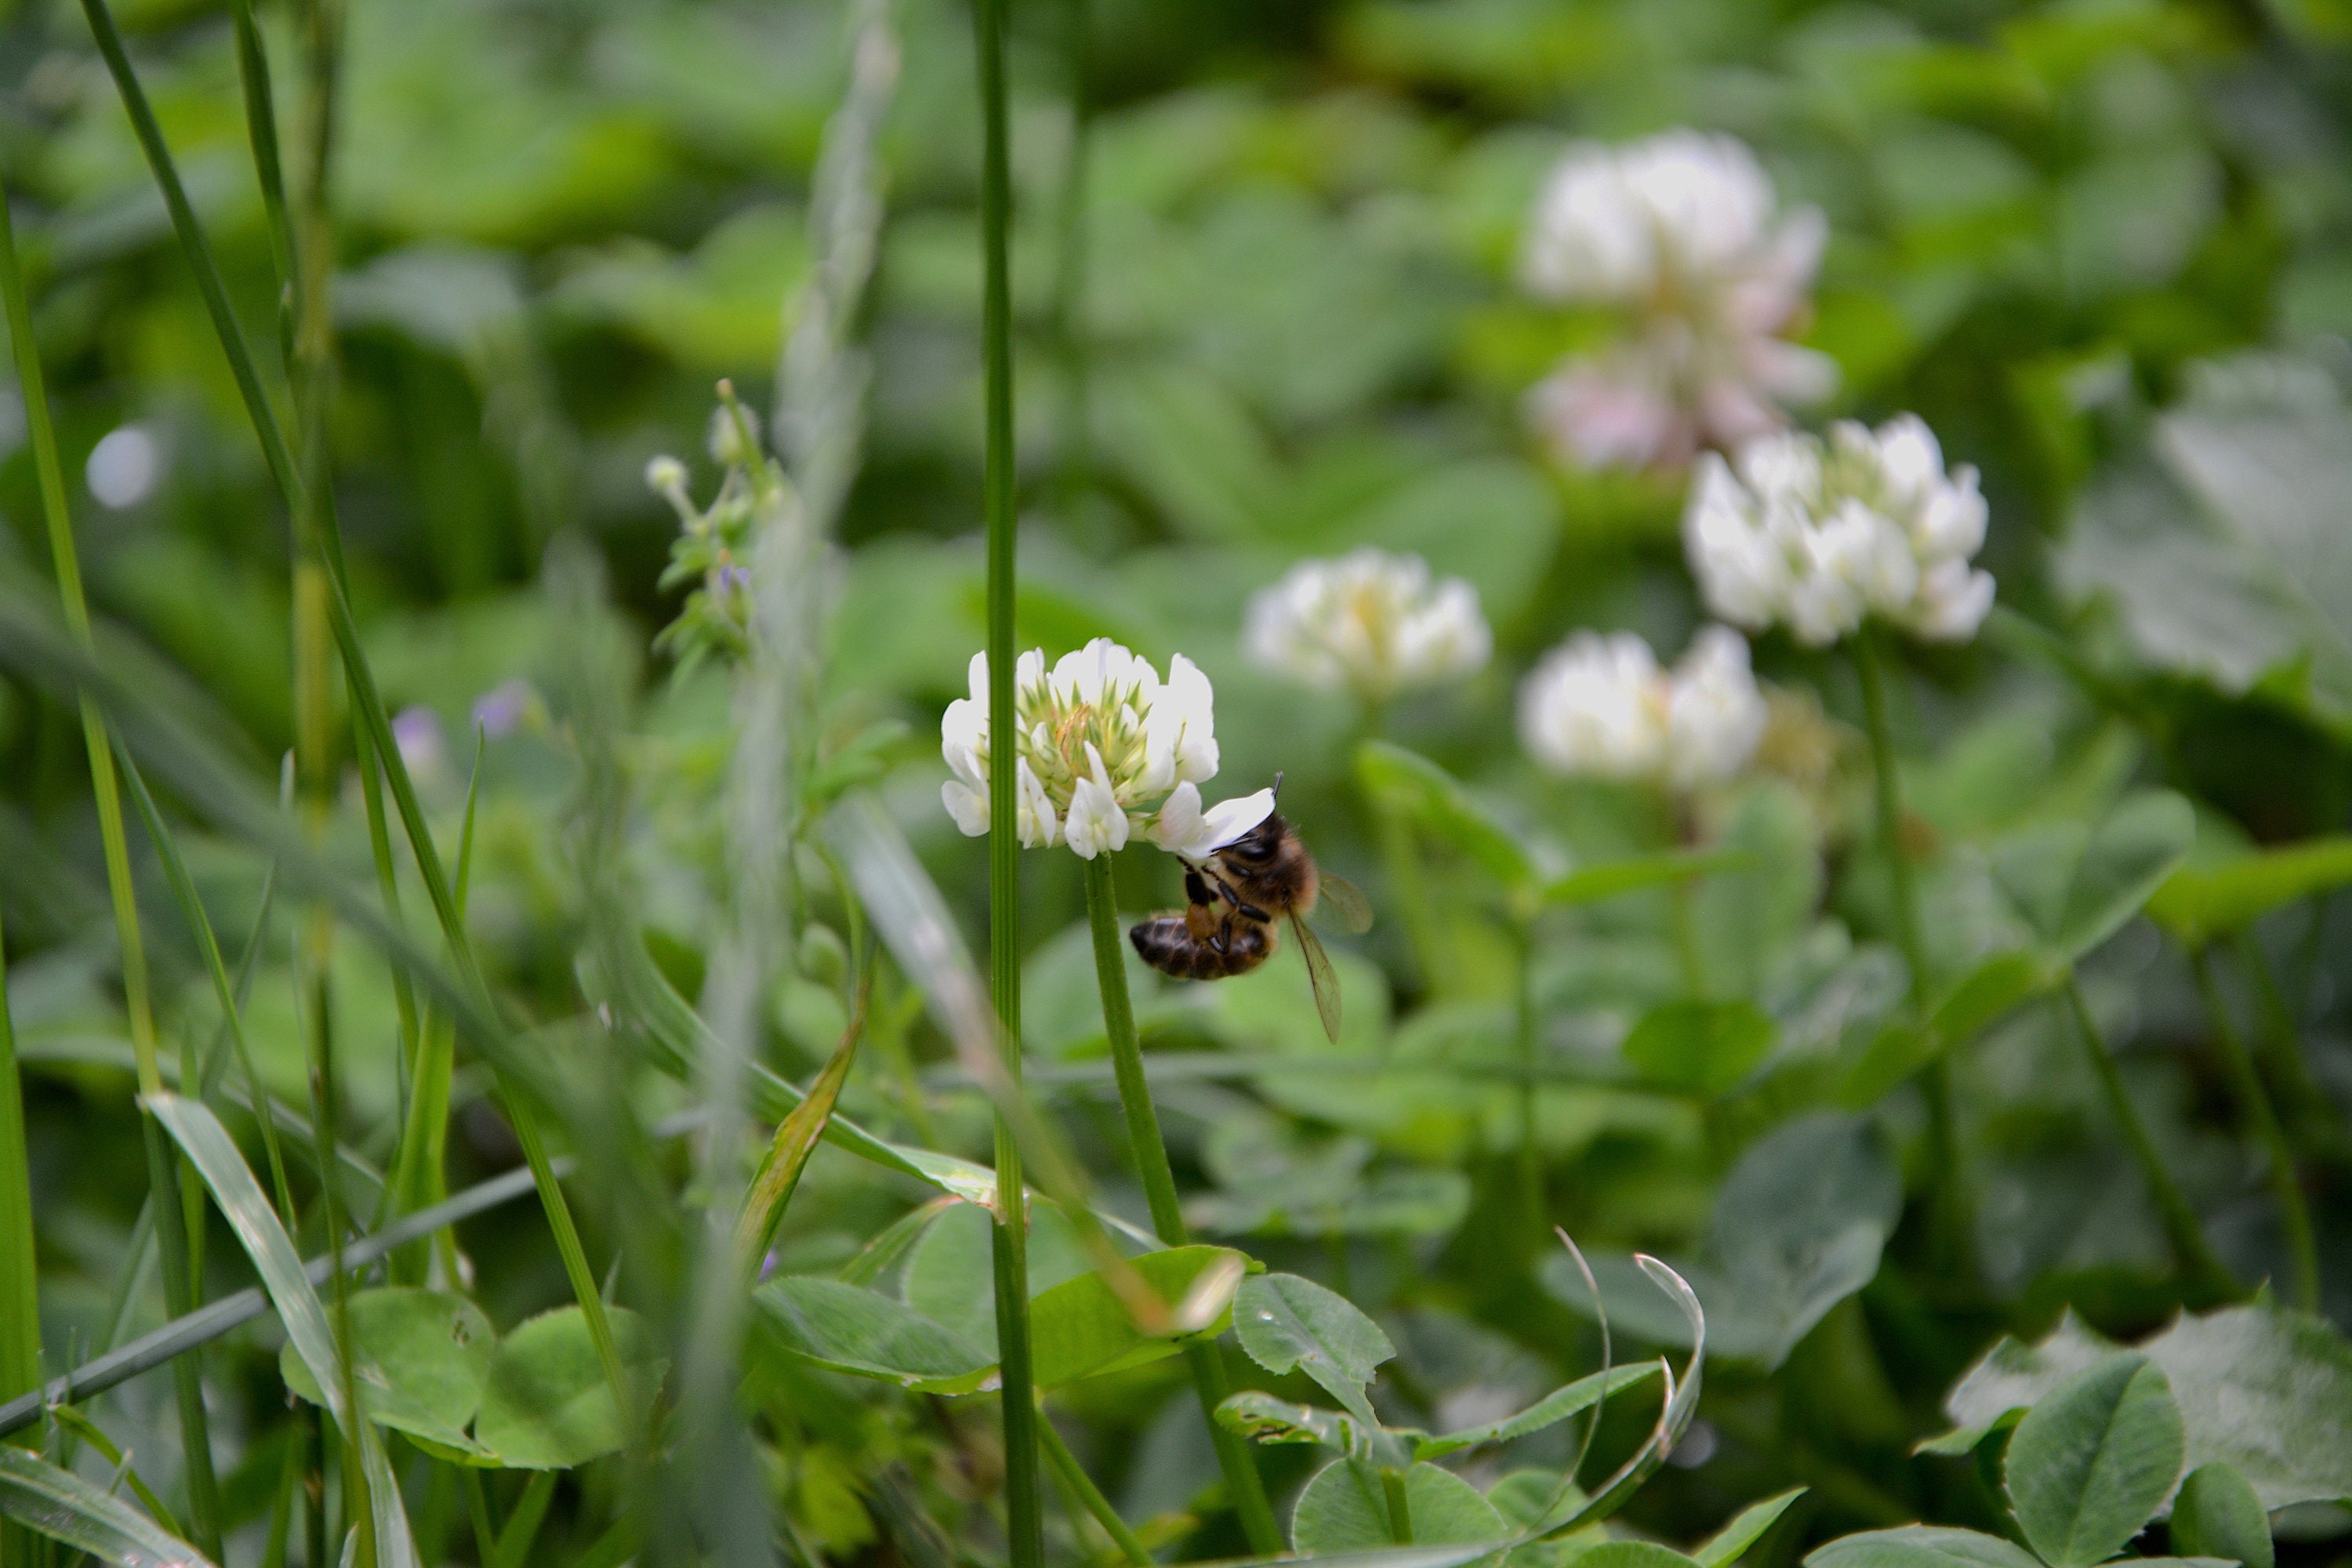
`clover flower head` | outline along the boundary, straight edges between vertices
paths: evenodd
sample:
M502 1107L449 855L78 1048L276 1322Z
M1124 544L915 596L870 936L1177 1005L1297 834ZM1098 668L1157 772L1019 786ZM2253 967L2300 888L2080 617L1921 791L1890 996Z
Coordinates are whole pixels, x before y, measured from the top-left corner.
M1253 596L1244 620L1244 650L1259 664L1320 689L1350 690L1368 700L1383 700L1399 692L1470 675L1486 666L1493 643L1475 589L1457 577L1433 581L1425 560L1367 547L1336 559L1302 561L1276 584Z
M1686 552L1712 612L1754 630L1782 623L1803 643L1824 647L1854 631L1872 615L1928 640L1966 641L1973 637L1992 605L1994 581L1969 563L1984 542L1988 514L1973 467L1947 469L1937 437L1916 416L1902 415L1874 430L1850 420L1833 426L1826 440L1806 434L1772 435L1744 445L1730 462L1712 453L1703 457L1683 521Z
M1150 662L1108 638L1098 638L1047 668L1041 649L1024 653L1014 667L1016 834L1024 847L1066 846L1084 859L1124 847L1139 833L1166 849L1197 858L1255 827L1274 807L1270 790L1202 811L1199 786L1215 774L1219 763L1210 681L1184 655L1173 656L1164 682ZM950 703L942 717L942 752L953 776L942 785L942 803L962 833L978 837L990 830L989 665L985 652L974 655L968 668L969 696Z
M1580 142L1564 153L1539 194L1522 253L1521 279L1529 294L1554 304L1608 307L1625 319L1621 340L1600 353L1570 357L1530 394L1527 415L1538 432L1562 454L1590 466L1680 467L1704 447L1727 447L1784 426L1783 405L1816 401L1835 387L1836 367L1824 356L1786 340L1803 319L1827 229L1819 211L1806 207L1782 216L1771 182L1749 149L1734 138L1681 129L1618 148Z
M1768 710L1751 672L1746 639L1724 626L1704 627L1671 671L1661 668L1648 644L1634 633L1579 634L1545 657L1521 685L1518 720L1523 742L1538 761L1560 773L1658 784L1681 792L1728 780L1747 764L1763 734Z

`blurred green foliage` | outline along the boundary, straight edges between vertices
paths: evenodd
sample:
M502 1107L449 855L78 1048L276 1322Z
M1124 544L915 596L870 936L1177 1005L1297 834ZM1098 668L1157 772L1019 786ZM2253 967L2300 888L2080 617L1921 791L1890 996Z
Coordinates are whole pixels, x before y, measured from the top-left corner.
M2255 848L2340 833L2352 811L2352 12L2340 0L1023 0L1012 6L1023 644L1058 653L1109 635L1163 666L1184 652L1218 695L1223 794L1282 773L1284 806L1327 863L1373 892L1379 926L1333 942L1348 1024L1331 1042L1287 955L1244 978L1182 985L1130 965L1146 1044L1171 1066L1159 1095L1195 1226L1325 1282L1385 1325L1377 1414L1431 1431L1504 1416L1591 1367L1598 1344L1580 1278L1515 1206L1530 1159L1622 1336L1688 1344L1626 1254L1681 1258L1711 1317L1705 1439L1658 1475L1627 1516L1640 1530L1696 1542L1742 1505L1799 1483L1814 1489L1749 1561L1868 1525L2005 1527L1990 1460L1915 1455L1949 1391L2000 1333L2136 1340L2189 1304L2058 992L2075 975L2159 1149L2236 1275L2285 1281L2294 1265L2178 940L2229 947L2230 999L2291 1137L2318 1233L2323 1310L2352 1325L2352 938L2329 892L2352 874L2332 840L2276 863ZM600 996L586 935L610 913L583 741L603 700L621 713L619 856L636 927L662 975L690 1002L726 927L726 672L652 647L683 596L660 587L678 519L644 483L649 458L677 453L707 495L721 466L702 448L714 382L770 410L780 351L808 283L810 172L845 76L842 8L823 0L351 0L335 180L341 371L329 442L358 610L386 701L414 712L412 771L453 847L486 726L470 920L501 998L528 1025L558 1028ZM1574 627L1630 628L1679 648L1701 615L1680 556L1678 476L1571 471L1545 456L1520 417L1526 388L1596 328L1539 309L1514 283L1538 182L1571 135L1627 138L1685 123L1738 133L1759 151L1786 203L1818 205L1832 234L1804 340L1843 373L1832 415L1916 410L1990 496L2002 612L1978 645L1910 653L1898 722L1907 837L1930 913L1920 1018L1903 1017L1892 878L1871 836L1860 702L1849 666L1778 637L1758 643L1776 715L1756 775L1700 803L1705 837L1727 853L1675 869L1678 826L1634 791L1538 773L1512 731L1518 675ZM79 9L56 0L0 3L0 128L101 637L266 784L292 743L286 525L245 414ZM953 834L931 736L983 640L978 117L964 7L902 0L903 73L880 152L889 208L859 331L874 356L866 458L840 522L820 743L833 784L875 784L972 930L985 910L984 848ZM143 1188L113 951L75 712L0 679L0 908L26 1070L46 1337L54 1371L100 1333ZM978 1409L755 1353L741 1398L796 1549L871 1564L993 1553L988 1515L1003 1458ZM1392 549L1477 588L1497 644L1468 684L1375 716L1253 667L1238 642L1244 600L1304 555ZM285 331L224 7L201 0L123 4L134 52L250 339ZM1057 1393L1084 1458L1153 1543L1238 1552L1201 1419L1160 1344ZM1109 1208L1141 1212L1108 1094L1078 868L1028 856L1026 1044ZM778 1238L775 1264L795 1278L866 1260L916 1323L943 1324L959 1374L992 1366L971 1239L948 1219L897 1268L864 1251L921 1193L823 1149ZM843 1113L910 1144L987 1157L984 1111L912 990L887 979ZM827 868L798 864L816 925L761 1004L761 1058L805 1079L847 1024L853 917ZM385 967L352 939L331 971L345 1112L355 1149L392 1152L404 1086ZM288 1431L262 1331L212 1352L233 1525L267 1517ZM502 1356L569 1296L542 1223L527 1205L468 1221L458 1239ZM1575 1448L1557 1428L1520 1437L1465 1484L1418 1465L1404 1484L1414 1512L1535 1519ZM297 915L267 927L247 1021L262 1079L299 1106L310 1092L289 947ZM172 1037L209 1039L216 1005L143 842L138 869ZM1949 1063L1969 1202L1957 1264L1932 1215L1916 1074ZM0 388L0 537L10 568L47 572L22 402ZM216 926L252 924L262 863L226 837L181 836ZM610 1519L612 1467L568 1479L533 1561L577 1562ZM106 1406L108 1426L166 1496L177 1458L160 1379ZM512 1164L477 1065L460 1068L449 1184ZM1334 1468L1302 1513L1301 1545L1389 1540ZM2340 1554L2345 1514L2297 1491L2282 1561ZM1143 846L1119 858L1134 910L1174 902L1178 876ZM356 879L369 866L355 773L326 847ZM620 1198L587 1215L594 1257L632 1255ZM1594 1451L1613 1465L1655 1405L1604 1414ZM1033 1287L1080 1273L1067 1239L1042 1229ZM457 1483L413 1505L469 1552ZM1953 1395L1949 1415L1992 1425L2079 1367L2005 1404ZM770 1288L760 1309L809 1329L806 1279ZM648 1072L626 1086L649 1124L684 1092ZM593 562L602 596L558 591L550 559ZM281 82L297 73L291 26L262 10ZM586 1460L609 1426L518 1462ZM1268 1448L1269 1480L1303 1481L1307 1456ZM212 1293L245 1283L231 1247L215 1246ZM499 1512L527 1505L524 1477L493 1477ZM1519 988L1538 1022L1531 1058L1515 1036ZM1316 1397L1305 1375L1258 1379L1286 1400Z

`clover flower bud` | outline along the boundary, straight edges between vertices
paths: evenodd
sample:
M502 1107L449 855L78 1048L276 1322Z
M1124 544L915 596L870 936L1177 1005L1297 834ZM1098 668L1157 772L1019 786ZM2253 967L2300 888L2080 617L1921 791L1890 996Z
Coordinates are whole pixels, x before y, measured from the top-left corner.
M1683 521L1686 552L1706 602L1716 615L1752 629L1784 624L1801 643L1824 647L1854 631L1872 615L1930 641L1971 639L1992 605L1994 579L1969 563L1986 538L1987 510L1973 467L1947 469L1935 435L1916 416L1902 415L1874 430L1850 420L1832 426L1827 440L1805 434L1775 435L1744 445L1731 462L1711 453L1702 459Z
M649 459L645 469L646 483L652 492L668 500L685 521L690 523L697 515L687 489L688 479L688 471L682 461L673 456L662 454Z
M1213 732L1213 691L1207 678L1182 654L1172 658L1165 682L1150 662L1108 638L1098 638L1047 668L1041 649L1022 654L1014 668L1016 834L1024 847L1066 845L1084 859L1124 847L1139 832L1176 853L1206 854L1213 832L1238 837L1272 812L1271 792L1260 791L1255 816L1229 802L1202 814L1198 786L1216 773L1220 758ZM990 733L987 656L981 652L968 666L969 696L950 703L941 718L942 752L952 775L942 786L942 804L961 831L975 837L990 832Z
M1521 685L1518 725L1523 742L1538 762L1561 773L1656 784L1682 792L1726 781L1746 766L1763 733L1769 710L1751 672L1747 641L1726 626L1704 627L1671 671L1661 668L1649 645L1634 633L1579 634L1545 657Z
M1244 649L1257 663L1316 689L1353 691L1369 701L1469 675L1485 667L1493 644L1475 588L1456 577L1433 582L1426 561L1368 547L1337 559L1303 561L1276 584L1253 596L1245 616Z

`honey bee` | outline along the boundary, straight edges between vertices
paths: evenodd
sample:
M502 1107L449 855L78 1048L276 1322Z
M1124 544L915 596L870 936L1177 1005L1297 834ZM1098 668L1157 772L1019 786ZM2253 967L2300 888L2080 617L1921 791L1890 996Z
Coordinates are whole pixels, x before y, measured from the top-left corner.
M1287 921L1304 959L1322 1025L1334 1043L1340 1037L1340 995L1330 960L1305 918L1326 899L1353 931L1370 928L1370 904L1351 882L1320 871L1294 828L1277 811L1230 843L1218 847L1200 861L1185 860L1186 909L1140 921L1128 933L1137 951L1153 968L1180 978L1212 980L1247 973L1261 966L1277 949L1276 920Z

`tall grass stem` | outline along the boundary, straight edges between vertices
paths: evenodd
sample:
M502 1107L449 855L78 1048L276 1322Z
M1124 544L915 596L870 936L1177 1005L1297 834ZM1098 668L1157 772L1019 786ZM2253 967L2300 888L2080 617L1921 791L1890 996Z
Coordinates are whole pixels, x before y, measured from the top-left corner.
M1021 1068L1020 1022L1019 853L1016 816L1014 667L1016 568L1015 464L1009 242L1011 200L1005 67L1006 0L974 0L978 83L982 118L983 345L985 374L983 509L986 527L991 756L990 913L991 979L1005 1072L1016 1087ZM1028 1308L1025 1191L1015 1133L1000 1114L994 1138L1000 1214L992 1233L993 1287L999 1342L1009 1545L1012 1568L1040 1568L1044 1555L1039 1458Z

